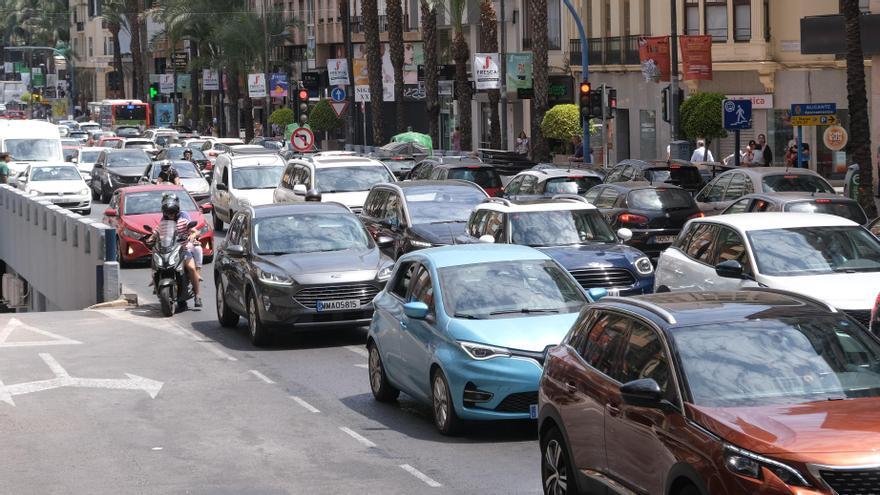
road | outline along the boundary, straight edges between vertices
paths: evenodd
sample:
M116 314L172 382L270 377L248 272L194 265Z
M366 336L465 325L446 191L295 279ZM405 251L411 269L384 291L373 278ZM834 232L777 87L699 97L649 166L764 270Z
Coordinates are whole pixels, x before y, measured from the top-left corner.
M135 311L124 311L127 317L159 326L180 327L228 368L248 371L272 391L274 401L285 404L278 413L279 420L292 410L312 412L311 422L335 426L334 437L341 432L351 438L345 448L352 452L366 452L390 466L368 476L391 480L392 492L483 493L513 494L541 492L537 438L534 422L512 422L471 425L465 434L453 438L443 437L434 429L429 408L402 394L397 404L381 404L373 400L368 383L365 344L366 328L326 330L321 332L279 335L271 348L254 348L249 341L243 319L236 330L223 329L216 321L214 281L211 264L203 269L203 308L175 315L170 321L159 318L158 302L149 287L149 270L147 266L124 268L121 274L122 284L138 294L140 308ZM279 435L314 435L313 431L295 431L301 428L312 428L308 422L279 423ZM339 454L340 461L349 454L326 450L338 447L313 440L308 449L322 456ZM416 492L406 483L397 485L399 470L421 485ZM249 403L264 399L244 392L228 399ZM300 474L297 465L290 465L286 474L276 471L275 475L297 480ZM91 218L101 219L105 205L95 204ZM313 492L340 492L324 484ZM350 486L344 478L349 475L339 471L340 487ZM158 337L164 339L180 338L168 333L159 333ZM361 491L378 493L366 483ZM181 462L197 464L199 460L189 457ZM342 466L327 466L331 473ZM213 436L212 429L203 433ZM360 468L375 469L364 464ZM200 443L212 440L199 438ZM218 244L223 235L218 233Z

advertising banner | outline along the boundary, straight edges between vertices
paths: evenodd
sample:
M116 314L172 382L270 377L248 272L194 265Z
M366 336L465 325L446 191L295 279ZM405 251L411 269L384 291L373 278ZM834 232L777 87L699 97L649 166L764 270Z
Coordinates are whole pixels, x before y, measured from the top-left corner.
M178 92L186 94L191 95L192 86L191 83L191 74L177 74L177 88Z
M265 98L267 93L265 76L260 73L255 74L248 74L248 93L250 98Z
M345 86L350 84L349 79L347 59L328 59L327 62L328 78L330 86L337 86L341 85Z
M171 94L175 92L175 83L174 74L160 74L159 77L160 92L163 94Z
M639 50L641 69L646 81L650 82L669 81L671 71L669 36L660 36L658 37L639 37Z
M475 82L475 86L477 90L486 89L500 89L501 85L500 76L499 55L496 53L475 53L473 60L473 71Z
M683 69L683 78L686 80L712 80L712 35L694 35L692 36L680 36L679 39L681 50Z
M205 91L219 90L219 74L217 70L205 69L203 70L202 85L202 89Z
M175 123L175 108L173 103L155 103L155 118L157 127L168 127Z
M283 98L288 96L289 89L288 76L285 74L270 74L270 95L274 98Z
M355 88L355 102L370 102L371 100L369 85L356 85Z
M524 53L508 53L506 56L506 62L507 90L512 92L518 89L528 89L532 88L532 52L526 52Z

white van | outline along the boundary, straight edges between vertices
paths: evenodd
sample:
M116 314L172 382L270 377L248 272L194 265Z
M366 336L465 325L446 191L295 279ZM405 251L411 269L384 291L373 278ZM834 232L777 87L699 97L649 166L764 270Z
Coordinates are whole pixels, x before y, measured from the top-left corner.
M273 194L280 180L286 164L278 154L266 149L253 150L249 149L241 150L234 150L218 155L215 162L210 190L215 230L222 230L224 223L229 223L237 211L245 205L256 206L273 203Z
M21 174L30 165L43 163L56 164L64 163L60 134L57 126L48 122L33 120L0 120L0 151L11 154L13 161L9 164L11 178Z

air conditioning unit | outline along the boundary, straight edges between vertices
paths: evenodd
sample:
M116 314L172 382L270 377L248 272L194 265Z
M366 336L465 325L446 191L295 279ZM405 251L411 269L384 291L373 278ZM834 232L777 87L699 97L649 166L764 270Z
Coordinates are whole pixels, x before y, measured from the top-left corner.
M0 294L5 302L7 307L12 308L25 306L25 295L26 291L25 282L15 275L7 274L2 274L2 294Z

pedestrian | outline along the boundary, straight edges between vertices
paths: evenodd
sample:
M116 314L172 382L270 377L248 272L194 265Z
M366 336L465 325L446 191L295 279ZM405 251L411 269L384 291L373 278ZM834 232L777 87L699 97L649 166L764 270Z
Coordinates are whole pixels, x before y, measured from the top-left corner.
M574 146L574 161L583 161L584 153L584 148L581 136L579 135L574 135L571 142Z
M462 151L461 142L461 136L460 127L456 126L451 136L452 150L458 152Z
M11 155L7 153L0 153L0 185L8 183L10 173L10 169L8 163L12 161Z
M714 162L714 158L711 152L707 148L705 140L699 139L697 142L697 147L692 154L691 158L691 162Z
M793 141L789 143L789 144L784 157L784 162L787 167L798 167L798 162L797 143ZM801 166L808 165L809 157L809 147L806 143L802 143L802 149Z
M529 145L529 140L524 130L520 132L520 133L516 140L515 149L516 153L524 155L528 153Z
M752 166L755 159L755 150L757 147L757 142L751 139L745 149L741 152L740 165L747 167Z
M767 143L766 136L763 134L759 134L757 138L757 146L754 151L754 158L753 163L757 166L772 166L773 162L773 156L771 148Z

